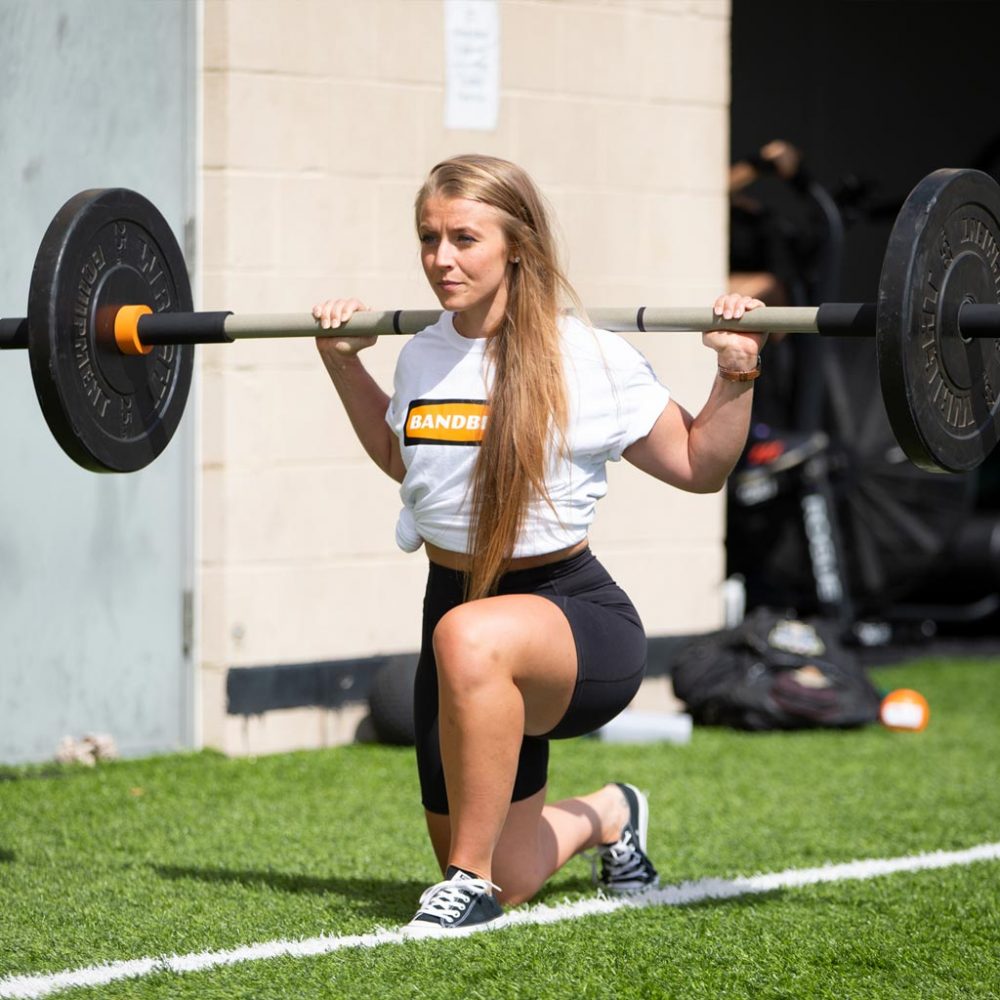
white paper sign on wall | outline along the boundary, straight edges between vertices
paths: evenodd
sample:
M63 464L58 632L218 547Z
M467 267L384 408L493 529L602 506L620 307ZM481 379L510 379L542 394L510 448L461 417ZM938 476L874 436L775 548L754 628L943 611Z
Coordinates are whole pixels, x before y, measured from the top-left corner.
M497 126L499 107L499 12L497 0L446 0L444 7L445 19L445 54L446 60L445 127L450 129L494 130Z

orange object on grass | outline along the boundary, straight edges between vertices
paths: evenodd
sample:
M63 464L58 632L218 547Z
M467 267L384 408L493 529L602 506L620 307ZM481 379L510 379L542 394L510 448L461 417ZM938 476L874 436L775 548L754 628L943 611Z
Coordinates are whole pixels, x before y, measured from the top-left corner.
M892 691L881 702L879 717L883 726L894 731L923 731L928 725L930 714L929 705L924 696L915 690L902 688Z

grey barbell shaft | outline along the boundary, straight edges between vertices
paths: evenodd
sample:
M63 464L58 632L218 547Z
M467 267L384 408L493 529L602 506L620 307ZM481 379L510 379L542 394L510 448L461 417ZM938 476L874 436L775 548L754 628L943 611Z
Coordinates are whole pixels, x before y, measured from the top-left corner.
M723 326L757 332L817 332L817 307L763 307L748 313L738 320L723 320L714 314L712 308L622 307L618 308L597 308L586 310L586 315L594 326L616 332L656 332L707 331ZM322 330L314 318L307 314L288 314L228 315L224 322L225 335L233 340L328 335L351 336L380 336L413 334L436 322L441 310L400 310L392 311L355 313L347 323L333 330ZM140 320L140 337L149 319Z

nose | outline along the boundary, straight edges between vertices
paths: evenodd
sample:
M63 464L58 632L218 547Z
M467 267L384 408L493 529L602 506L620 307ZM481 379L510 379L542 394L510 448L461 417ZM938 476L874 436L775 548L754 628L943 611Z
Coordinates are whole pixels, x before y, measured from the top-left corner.
M454 261L454 248L448 239L441 239L438 244L434 256L434 264L439 268L446 270L450 268Z

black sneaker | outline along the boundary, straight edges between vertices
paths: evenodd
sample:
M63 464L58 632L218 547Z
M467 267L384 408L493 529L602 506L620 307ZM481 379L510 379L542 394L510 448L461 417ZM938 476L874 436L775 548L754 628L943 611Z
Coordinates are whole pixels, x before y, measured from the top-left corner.
M601 861L601 873L596 882L601 889L618 894L632 894L656 887L659 883L658 873L645 853L649 813L647 798L631 784L616 783L629 804L630 818L622 830L619 840L615 843L598 845L597 853Z
M468 933L502 926L504 919L503 910L490 891L499 888L488 881L477 877L453 866L449 866L445 880L434 885L423 892L420 898L420 906L415 916L403 930L410 935L427 936L449 933Z

